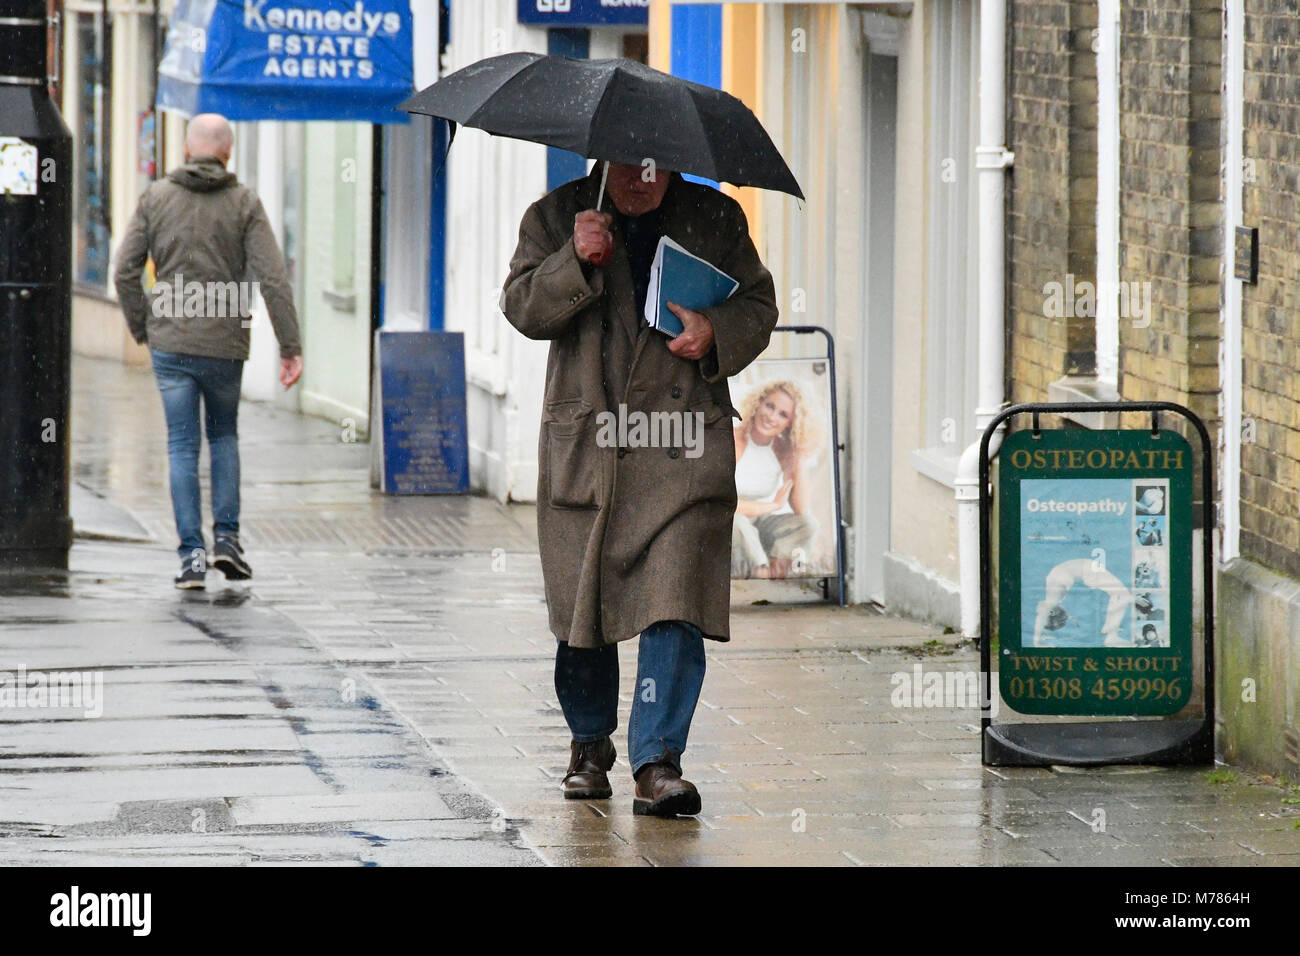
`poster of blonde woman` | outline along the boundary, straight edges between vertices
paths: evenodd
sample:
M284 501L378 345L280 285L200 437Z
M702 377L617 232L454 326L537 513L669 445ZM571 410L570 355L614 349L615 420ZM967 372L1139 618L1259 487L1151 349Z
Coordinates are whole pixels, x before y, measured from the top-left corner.
M738 505L733 523L732 578L750 579L822 578L838 574L829 363L826 359L781 359L759 361L731 381L731 391L743 418L734 424Z

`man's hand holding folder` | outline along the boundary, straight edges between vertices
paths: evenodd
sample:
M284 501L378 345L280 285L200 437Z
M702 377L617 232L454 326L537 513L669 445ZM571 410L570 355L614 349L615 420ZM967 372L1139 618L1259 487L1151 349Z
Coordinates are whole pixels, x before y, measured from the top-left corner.
M724 301L737 289L737 282L705 260L692 254L665 235L660 241L651 270L650 284L645 306L645 318L648 324L670 337L669 348L674 355L687 360L703 359L714 345L714 329L707 316L696 310L711 307Z
M704 315L669 301L666 305L681 322L684 330L668 342L668 349L677 357L688 360L702 359L713 348L714 334L711 321Z

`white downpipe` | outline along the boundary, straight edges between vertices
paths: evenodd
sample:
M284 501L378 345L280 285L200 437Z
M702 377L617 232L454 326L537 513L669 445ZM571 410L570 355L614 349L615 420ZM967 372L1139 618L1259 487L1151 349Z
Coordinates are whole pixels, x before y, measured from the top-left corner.
M1221 561L1226 563L1239 555L1243 376L1242 353L1242 289L1240 281L1233 278L1235 228L1242 222L1243 155L1242 107L1243 97L1244 22L1243 5L1239 2L1229 2L1226 7L1224 76L1225 82L1224 111L1227 137L1224 176L1225 224L1223 329L1220 360L1223 452L1220 458L1220 486L1222 521Z
M1119 105L1119 0L1098 0L1099 31L1096 56L1098 118L1097 139L1096 263L1098 296L1096 302L1096 375L1098 382L1116 388L1118 375L1119 329L1119 175L1120 114Z
M975 421L981 433L1002 407L1004 399L1004 284L1005 250L1004 207L1005 172L1015 158L1005 147L1005 62L1006 0L980 0L980 104L979 143L975 151L978 186L978 396ZM980 614L979 587L981 557L979 547L979 440L962 452L954 485L958 511L959 562L962 635L969 637L978 635ZM990 443L990 456L996 453L1001 433Z

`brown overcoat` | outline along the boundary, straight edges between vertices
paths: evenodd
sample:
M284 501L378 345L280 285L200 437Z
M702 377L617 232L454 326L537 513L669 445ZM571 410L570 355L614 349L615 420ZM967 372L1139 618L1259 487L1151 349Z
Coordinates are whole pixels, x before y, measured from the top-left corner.
M572 238L576 213L596 206L600 163L590 175L558 188L527 209L502 296L502 310L512 325L529 338L551 340L539 443L538 533L551 628L558 639L585 649L632 638L657 620L692 622L710 639L729 641L730 547L736 496L732 403L726 379L744 369L766 347L778 317L772 278L758 257L740 204L716 190L686 181L674 173L660 208L660 231L740 282L726 303L702 311L713 323L716 350L697 362L680 359L669 352L667 336L648 327L637 311L628 256L616 226L614 255L603 269L579 261ZM703 451L696 458L680 447L615 447L598 438L606 411L618 415L618 403L625 404L628 421L634 412L702 413Z

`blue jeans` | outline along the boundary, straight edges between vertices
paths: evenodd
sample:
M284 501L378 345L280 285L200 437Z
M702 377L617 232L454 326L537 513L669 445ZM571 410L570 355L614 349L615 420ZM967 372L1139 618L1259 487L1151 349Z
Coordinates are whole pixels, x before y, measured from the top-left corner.
M662 621L649 626L639 637L638 670L628 730L629 758L634 775L645 764L668 761L680 771L680 756L685 750L689 729L702 687L705 670L704 638L696 627L686 622ZM617 728L619 671L617 645L610 644L597 649L578 649L560 641L557 648L555 675L556 692L574 740L582 742L598 740L612 735Z
M173 353L152 349L152 361L167 420L171 495L175 520L180 539L178 552L183 558L204 547L199 477L200 433L199 408L202 397L205 428L210 451L212 507L215 537L237 537L239 530L239 492L240 474L237 429L237 416L243 368L243 361Z

